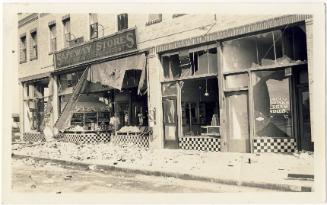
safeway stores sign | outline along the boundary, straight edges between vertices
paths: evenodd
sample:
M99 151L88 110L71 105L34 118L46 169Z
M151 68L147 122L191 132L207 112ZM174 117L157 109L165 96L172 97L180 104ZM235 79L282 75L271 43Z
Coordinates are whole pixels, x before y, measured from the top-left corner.
M104 57L108 57L116 54L134 50L137 49L136 40L135 29L131 29L124 32L119 33L109 36L84 44L74 47L63 50L56 53L55 52L56 70L64 67L71 66L77 64L86 63Z

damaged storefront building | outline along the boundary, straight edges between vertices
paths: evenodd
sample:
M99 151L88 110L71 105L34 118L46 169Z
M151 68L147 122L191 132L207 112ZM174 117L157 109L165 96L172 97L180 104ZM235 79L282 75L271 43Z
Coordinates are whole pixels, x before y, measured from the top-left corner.
M72 142L102 142L130 140L148 147L148 119L146 85L146 54L137 50L136 44L135 29L127 30L126 31L75 47L60 51L55 54L55 73L58 77L58 85L59 83L58 95L60 115L54 126L59 132L59 138L65 141ZM136 138L133 140L128 138Z
M313 138L311 134L309 81L310 77L310 64L312 59L308 59L307 47L312 43L307 35L310 24L303 22L297 22L293 24L282 24L294 20L290 17L273 21L267 21L215 33L216 40L211 42L202 36L197 40L204 43L199 47L188 41L179 41L175 45L167 44L157 47L160 52L163 72L162 89L164 136L164 146L213 151L246 152L293 152L297 150L313 151ZM183 45L187 45L186 49Z
M311 128L311 100L314 93L310 84L313 80L312 67L312 17L307 15L290 15L268 18L224 28L215 15L210 29L204 34L199 32L189 36L171 37L172 35L153 34L152 39L143 36L151 24L146 24L143 31L139 28L127 28L120 31L54 52L54 70L38 77L23 80L25 127L24 135L27 139L31 133L51 133L58 139L69 142L87 143L100 142L132 142L144 147L175 149L192 149L205 151L244 152L293 152L299 150L313 151L314 139ZM188 18L189 15L181 15L177 18ZM162 19L154 24L167 23Z

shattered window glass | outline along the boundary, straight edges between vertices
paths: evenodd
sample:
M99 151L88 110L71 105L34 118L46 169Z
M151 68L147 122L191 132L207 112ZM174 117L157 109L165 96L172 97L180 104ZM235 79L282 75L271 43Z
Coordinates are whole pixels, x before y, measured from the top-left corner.
M177 95L177 90L176 83L174 82L170 83L166 83L162 84L162 95L165 96Z
M254 109L255 131L255 135L261 137L292 137L292 117L290 101L289 78L285 74L285 70L279 70L277 71L259 71L255 73L254 78L253 96L254 98Z
M223 64L224 72L228 72L247 69L252 67L256 67L257 63L258 65L257 58L257 44L256 40L257 38L253 36L249 36L251 37L246 37L238 39L227 41L223 43Z
M273 32L269 32L267 33L256 35L257 44L258 54L259 63L261 66L265 66L274 64L275 62L274 42L274 36Z
M254 68L259 66L282 65L288 65L286 64L307 60L306 37L304 24L300 26L288 27L281 29L251 36L223 42L223 68L224 72L238 71L243 69Z

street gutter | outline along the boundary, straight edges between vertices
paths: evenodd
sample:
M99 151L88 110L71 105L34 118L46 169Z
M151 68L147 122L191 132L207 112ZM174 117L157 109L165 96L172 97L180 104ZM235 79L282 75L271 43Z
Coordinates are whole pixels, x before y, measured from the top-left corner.
M74 168L78 167L82 170L90 170L90 166L95 167L94 171L100 171L100 170L121 172L138 174L145 175L157 176L166 177L172 177L185 180L193 180L209 182L230 185L242 186L260 188L274 190L278 191L293 192L309 192L313 191L312 186L302 186L283 184L260 182L229 179L222 179L210 177L207 177L195 175L183 173L171 172L156 171L140 169L127 168L123 167L108 165L95 164L83 162L79 162L69 161L58 159L53 159L22 155L12 154L12 158L21 159L31 158L37 161L44 161L59 164L66 168Z

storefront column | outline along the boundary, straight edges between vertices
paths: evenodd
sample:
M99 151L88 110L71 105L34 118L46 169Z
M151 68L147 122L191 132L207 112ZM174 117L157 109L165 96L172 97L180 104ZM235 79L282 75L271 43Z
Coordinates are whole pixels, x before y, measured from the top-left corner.
M182 137L183 133L182 118L181 96L182 88L184 84L184 83L185 82L181 81L176 84L178 84L177 87L177 109L176 107L177 115L177 122L178 136L179 138Z
M31 131L31 123L32 123L29 116L31 115L29 108L29 101L27 100L25 101L24 99L28 99L31 95L32 96L34 95L30 94L34 92L34 87L31 85L26 85L26 83L24 83L23 85L23 103L22 101L23 106L22 111L23 109L23 116L21 120L24 122L23 125L22 129L24 133L27 132Z
M53 85L52 92L52 103L53 109L52 126L54 126L54 123L57 121L59 113L59 109L58 111L59 106L58 87L58 79L57 81L58 77L56 76L52 76L50 80L52 80L52 87Z
M25 117L24 112L24 83L20 82L19 85L19 118L20 122L19 126L20 130L20 138L21 142L23 140L24 126L24 120L25 122L24 115Z
M221 45L219 42L217 45L217 50L218 70L218 79L219 99L220 119L220 150L221 152L225 152L229 151L227 149L227 126L226 121L227 123L226 110L226 104L224 92L223 87L224 78L223 77L223 58Z
M160 73L163 69L158 55L154 52L150 52L147 58L148 66L147 73L148 71L148 93L147 91L148 97L148 103L149 123L149 127L151 127L153 131L152 138L150 138L149 144L150 148L155 149L162 149L163 147L164 136L163 131L163 124L162 101L161 88L160 77Z
M307 61L308 69L309 91L310 105L310 109L311 137L312 142L314 142L315 132L315 124L313 123L315 116L315 108L314 104L315 98L317 99L315 95L313 87L314 87L313 81L314 77L313 66L313 19L309 19L305 21L306 33L307 53L307 57L308 63Z

